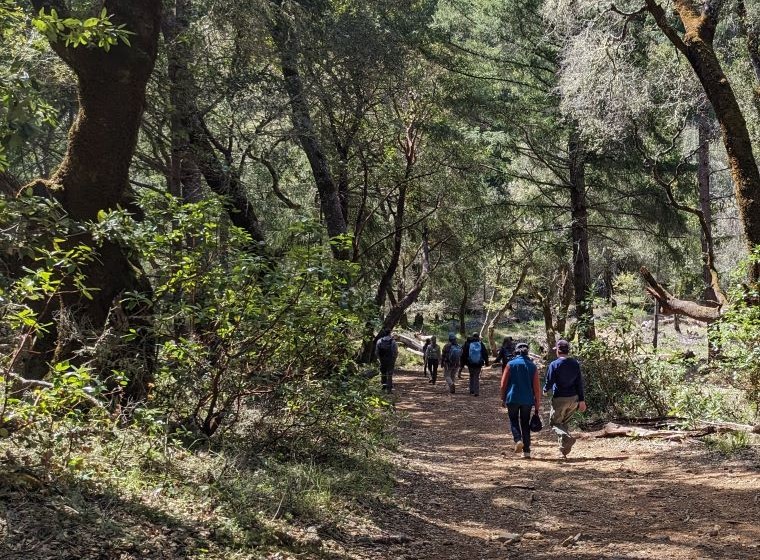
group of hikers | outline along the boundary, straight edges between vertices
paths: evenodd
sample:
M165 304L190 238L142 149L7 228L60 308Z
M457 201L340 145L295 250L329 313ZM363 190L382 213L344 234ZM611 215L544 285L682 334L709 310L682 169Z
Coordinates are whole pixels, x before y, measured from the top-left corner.
M530 355L529 346L526 342L515 343L512 337L506 337L495 358L495 364L502 363L502 373L499 393L501 405L507 409L516 453L522 453L524 458L531 458L531 432L541 430L540 409L542 395L552 394L550 417L550 426L557 436L560 453L565 457L569 454L576 440L569 433L568 423L575 411L585 412L586 408L583 381L580 364L570 356L570 346L567 340L559 340L554 348L558 357L548 365L543 390L540 385L537 367ZM462 371L466 365L469 372L469 394L478 397L480 388L480 376L483 367L489 365L489 351L476 331L460 347L456 333L450 333L448 342L441 348L435 336L429 338L423 347L424 370L430 384L436 384L439 365L443 368L444 376L450 394L456 393L456 379L462 379ZM384 330L376 344L376 355L380 363L382 389L390 393L393 389L393 373L398 352L398 345L390 331Z

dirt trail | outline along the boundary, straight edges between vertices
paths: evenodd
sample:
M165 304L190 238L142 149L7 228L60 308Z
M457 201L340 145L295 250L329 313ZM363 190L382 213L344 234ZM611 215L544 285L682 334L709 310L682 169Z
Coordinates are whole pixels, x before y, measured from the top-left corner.
M760 464L755 461L725 461L710 456L701 445L615 439L579 440L568 459L562 461L551 433L545 427L533 445L534 459L527 460L513 453L506 412L498 406L498 370L484 369L479 398L468 395L466 371L455 395L449 395L443 382L430 386L420 371L396 374L397 411L404 417L400 430L399 473L392 507L376 508L374 515L380 537L368 542L358 557L397 559L557 559L561 558L626 559L760 559ZM578 542L566 542L579 534Z

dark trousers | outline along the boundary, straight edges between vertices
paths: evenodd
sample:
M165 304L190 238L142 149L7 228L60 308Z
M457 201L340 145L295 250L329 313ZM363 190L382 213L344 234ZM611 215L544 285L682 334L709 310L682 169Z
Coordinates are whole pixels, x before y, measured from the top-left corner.
M430 374L431 380L434 384L437 379L437 373L439 364L439 360L429 358L427 361L427 367Z
M531 413L533 406L529 405L507 404L509 418L511 427L511 431L515 442L522 440L524 452L530 452L531 435L530 424Z
M386 364L380 363L381 379L381 383L383 390L389 393L392 392L393 386L393 372L395 364Z
M480 378L482 367L478 366L468 365L469 375L469 393L477 396L479 394Z

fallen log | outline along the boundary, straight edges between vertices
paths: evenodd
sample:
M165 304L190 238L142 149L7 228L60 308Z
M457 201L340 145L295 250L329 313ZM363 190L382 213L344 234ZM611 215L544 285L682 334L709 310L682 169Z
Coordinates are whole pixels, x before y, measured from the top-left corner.
M756 425L743 424L730 422L701 421L698 425L708 427L713 427L717 433L745 432L749 433L760 434L760 424Z
M411 336L406 334L400 333L396 333L395 335L399 343L405 346L409 350L418 355L422 356L422 345Z
M579 437L582 439L601 438L626 437L645 439L682 440L682 439L691 438L703 437L710 434L717 433L716 427L708 426L701 429L693 430L655 430L632 426L622 426L611 422L605 425L603 429L592 432L581 433Z

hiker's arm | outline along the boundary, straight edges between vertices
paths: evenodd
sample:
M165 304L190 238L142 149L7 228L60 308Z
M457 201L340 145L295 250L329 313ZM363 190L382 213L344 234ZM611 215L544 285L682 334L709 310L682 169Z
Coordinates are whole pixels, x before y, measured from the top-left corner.
M484 352L483 352L486 366L489 365L489 350L484 344L483 348Z
M509 366L504 368L500 385L500 400L503 405L506 394L507 385L509 380L510 373Z
M533 385L533 389L535 402L536 413L540 410L541 400L541 392L538 371L537 367L534 373Z
M543 391L545 394L549 392L550 389L553 384L553 369L551 365L551 363L547 369L547 372L544 386Z

